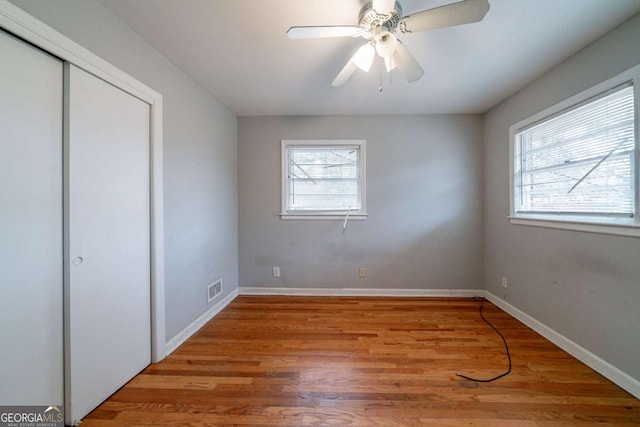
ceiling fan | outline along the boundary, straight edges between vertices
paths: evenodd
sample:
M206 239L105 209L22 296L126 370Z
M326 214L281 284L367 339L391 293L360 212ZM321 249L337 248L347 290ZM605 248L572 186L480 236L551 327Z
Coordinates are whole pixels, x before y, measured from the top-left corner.
M383 59L387 73L398 68L408 82L418 81L423 75L424 70L399 39L396 34L422 31L477 22L482 20L490 8L488 0L465 0L403 16L402 7L396 0L372 0L361 9L357 26L293 26L287 32L289 39L306 39L340 37L361 37L367 40L350 59L334 80L332 86L337 87L343 85L358 68L366 72L370 70L376 54Z

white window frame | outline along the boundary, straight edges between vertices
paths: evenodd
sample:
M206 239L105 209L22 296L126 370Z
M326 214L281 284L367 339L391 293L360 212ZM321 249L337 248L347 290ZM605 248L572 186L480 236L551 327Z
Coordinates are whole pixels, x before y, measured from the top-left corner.
M509 190L510 211L508 218L511 224L570 230L606 234L640 237L640 142L639 138L640 92L640 65L637 66L526 119L512 125L509 129ZM515 171L517 170L516 136L519 131L537 122L552 118L562 112L573 108L589 99L628 82L633 82L634 92L635 150L635 163L632 177L634 181L635 201L635 213L633 218L605 217L569 216L554 214L524 214L515 212L515 197L517 196Z
M359 210L350 210L348 213L348 220L363 220L367 218L366 207L366 140L281 140L281 209L280 218L286 220L344 220L347 216L347 210L315 210L311 211L303 210L287 210L288 187L288 170L287 153L289 148L294 147L323 147L358 146L359 150L358 164L359 174L359 192L361 200L361 206Z

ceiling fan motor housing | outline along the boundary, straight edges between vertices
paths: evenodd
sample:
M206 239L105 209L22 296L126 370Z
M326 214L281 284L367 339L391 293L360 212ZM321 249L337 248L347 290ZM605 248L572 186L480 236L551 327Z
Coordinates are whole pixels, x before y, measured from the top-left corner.
M398 2L395 3L394 9L395 10L387 14L380 14L375 11L371 2L370 2L363 6L360 12L358 25L362 28L365 38L370 39L374 36L377 28L381 27L388 32L393 33L398 27L402 14L402 8Z

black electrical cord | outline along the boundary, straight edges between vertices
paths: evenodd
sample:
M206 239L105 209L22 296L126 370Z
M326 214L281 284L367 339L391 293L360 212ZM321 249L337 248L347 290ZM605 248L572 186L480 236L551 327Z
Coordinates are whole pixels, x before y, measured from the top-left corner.
M480 315L484 322L488 324L501 338L504 344L507 357L508 357L508 367L507 371L501 374L489 379L478 379L474 378L458 373L456 375L465 379L473 381L478 382L486 383L494 381L507 375L511 372L512 368L512 362L510 353L508 345L506 340L502 333L492 324L484 317L483 312L483 306L485 301L485 297L481 297L480 311Z

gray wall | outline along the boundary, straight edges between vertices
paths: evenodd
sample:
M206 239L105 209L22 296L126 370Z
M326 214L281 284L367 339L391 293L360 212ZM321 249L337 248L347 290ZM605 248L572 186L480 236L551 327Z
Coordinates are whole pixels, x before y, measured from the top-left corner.
M12 0L15 4L165 95L165 199L167 334L169 339L207 309L205 285L223 275L226 293L237 287L239 254L241 284L247 286L474 289L486 288L629 374L640 379L640 327L640 239L509 225L508 220L508 126L640 62L640 16L635 18L582 51L484 115L484 125L479 116L418 116L241 118L237 126L236 117L95 0ZM280 139L342 138L367 139L367 189L369 220L351 223L343 237L339 221L281 221L277 215L280 209ZM282 278L271 278L271 266L281 266ZM499 285L502 274L510 278L507 292ZM367 267L367 279L358 279L357 268ZM484 178L482 145L484 135Z
M342 116L320 117L247 117L239 119L238 147L239 165L239 274L241 286L346 288L481 289L483 285L482 230L482 118L476 115L444 116ZM342 221L281 220L278 215L281 208L281 139L366 139L367 209L369 216L366 221L350 221L345 235L342 234ZM281 278L272 278L272 266L281 266ZM357 278L360 265L366 268L367 278Z
M227 294L237 287L237 119L233 113L206 92L173 64L148 44L122 21L95 0L11 0L15 4L78 43L162 94L164 98L164 185L166 304L166 335L168 340L207 310L207 285L222 275Z
M508 138L509 126L640 63L640 15L631 20L578 53L489 112L485 116L484 154L485 170L485 285L488 290L635 378L640 378L640 239L512 225L506 220L509 211ZM499 286L502 274L508 277L510 287L505 291Z

